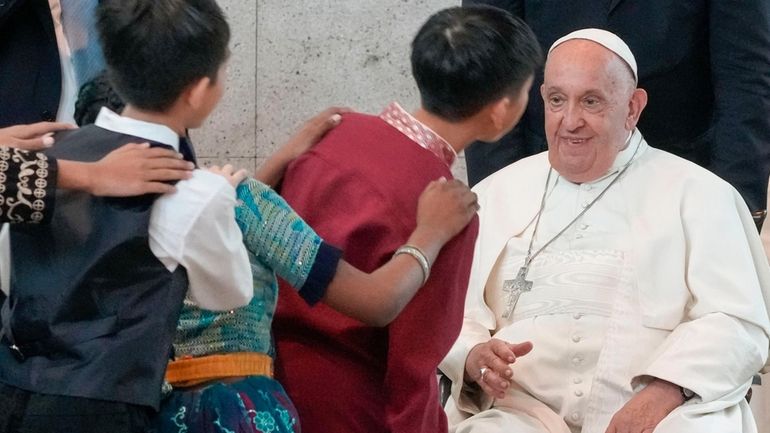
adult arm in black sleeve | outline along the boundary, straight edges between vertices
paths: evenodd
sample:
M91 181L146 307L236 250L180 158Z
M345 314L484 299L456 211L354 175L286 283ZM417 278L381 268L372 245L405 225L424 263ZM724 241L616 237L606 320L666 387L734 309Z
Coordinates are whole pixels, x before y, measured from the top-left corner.
M38 152L33 152L6 147L0 147L0 222L25 223L37 223L44 222L49 218L52 212L58 176L58 165L56 160Z

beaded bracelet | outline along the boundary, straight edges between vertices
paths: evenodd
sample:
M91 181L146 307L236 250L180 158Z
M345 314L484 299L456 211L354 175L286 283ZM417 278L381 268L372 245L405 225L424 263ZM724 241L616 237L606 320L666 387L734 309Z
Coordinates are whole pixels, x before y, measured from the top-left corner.
M413 257L419 264L422 270L423 274L423 278L422 285L426 283L430 274L430 270L431 266L425 254L418 248L414 246L410 245L403 245L396 250L393 256L394 257L400 254L407 254Z

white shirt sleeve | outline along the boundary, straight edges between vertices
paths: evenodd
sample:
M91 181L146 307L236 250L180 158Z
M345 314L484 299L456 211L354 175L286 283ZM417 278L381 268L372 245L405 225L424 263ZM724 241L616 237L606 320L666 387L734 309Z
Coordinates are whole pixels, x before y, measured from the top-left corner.
M150 247L154 255L172 272L180 265L186 269L189 282L188 298L202 308L214 310L227 310L245 305L250 301L253 294L253 287L250 265L240 230L235 222L234 211L236 203L234 188L222 177L202 170L195 170L192 177L176 184L177 192L159 197L153 204L149 229Z

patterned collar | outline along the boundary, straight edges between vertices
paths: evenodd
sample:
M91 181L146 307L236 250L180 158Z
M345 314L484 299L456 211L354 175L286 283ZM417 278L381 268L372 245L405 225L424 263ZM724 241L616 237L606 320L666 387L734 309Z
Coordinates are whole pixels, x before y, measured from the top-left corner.
M449 143L428 127L416 119L396 102L393 102L387 106L379 116L382 119L387 123L398 130L410 139L434 154L451 167L457 156L456 152L449 144Z

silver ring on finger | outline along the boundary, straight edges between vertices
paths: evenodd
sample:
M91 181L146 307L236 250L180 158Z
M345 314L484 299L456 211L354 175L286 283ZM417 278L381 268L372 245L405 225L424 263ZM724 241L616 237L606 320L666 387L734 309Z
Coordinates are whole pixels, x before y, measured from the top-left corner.
M480 381L484 381L485 379L485 374L487 373L488 369L487 367L483 367L481 368L480 369Z

